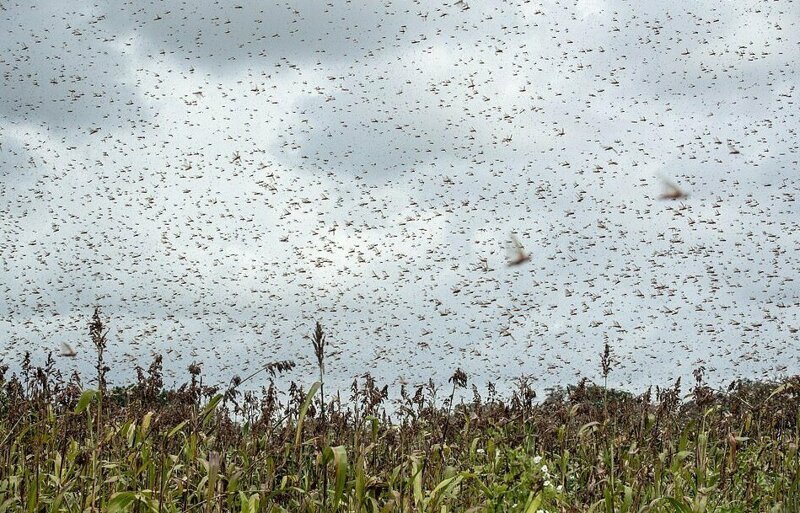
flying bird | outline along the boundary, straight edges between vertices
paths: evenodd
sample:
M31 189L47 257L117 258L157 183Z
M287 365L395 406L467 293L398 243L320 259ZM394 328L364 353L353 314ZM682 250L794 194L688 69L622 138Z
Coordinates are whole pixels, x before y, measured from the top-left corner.
M523 246L515 235L511 233L511 242L509 249L508 266L517 266L531 259L530 254L525 251Z
M688 195L685 191L675 184L665 179L662 179L663 184L664 188L664 192L659 196L659 199L666 200L673 200L684 199L688 197Z
M58 356L64 357L73 358L77 356L77 351L71 346L65 342L61 342L61 350Z

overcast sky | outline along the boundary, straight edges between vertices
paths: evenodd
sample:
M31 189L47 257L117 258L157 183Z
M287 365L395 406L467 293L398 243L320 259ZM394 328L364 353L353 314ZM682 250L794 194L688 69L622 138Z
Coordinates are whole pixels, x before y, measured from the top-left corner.
M370 370L383 382L444 381L459 365L479 385L530 374L541 387L599 378L599 355L607 339L620 361L609 382L632 389L663 384L704 364L712 382L800 373L800 288L797 105L800 6L789 1L653 2L586 0L575 2L176 2L2 2L0 6L0 196L1 206L0 346L2 360L15 365L27 349L38 363L66 341L80 351L76 359L60 359L62 369L89 369L93 356L85 327L96 304L109 322L113 377L120 381L154 352L164 352L169 381L183 382L187 364L198 360L214 380L224 381L278 358L298 361L294 378L311 382L314 362L307 335L320 319L334 352L327 371L339 384ZM532 258L517 267L506 265L512 232ZM679 200L660 200L667 180L689 195Z

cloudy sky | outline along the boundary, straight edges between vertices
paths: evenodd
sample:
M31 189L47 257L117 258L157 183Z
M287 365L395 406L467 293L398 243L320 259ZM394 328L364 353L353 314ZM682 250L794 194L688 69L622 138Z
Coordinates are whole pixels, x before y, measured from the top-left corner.
M599 378L599 355L606 340L620 360L609 382L632 389L664 383L704 365L712 382L800 373L800 287L797 108L800 5L788 1L656 2L585 0L574 2L268 2L18 2L2 0L0 7L2 94L0 98L0 266L0 355L14 366L27 349L38 363L65 341L77 348L78 358L58 360L63 369L89 369L93 356L85 327L96 304L108 320L113 379L122 380L155 352L164 352L168 381L183 382L187 364L198 360L213 379L223 381L279 358L300 364L291 377L310 382L314 364L308 336L316 319L324 323L330 343L329 379L342 383L369 370L383 382L444 381L459 366L479 385L532 375L541 387ZM532 258L518 266L507 266L512 233ZM677 185L689 197L662 201L666 181Z

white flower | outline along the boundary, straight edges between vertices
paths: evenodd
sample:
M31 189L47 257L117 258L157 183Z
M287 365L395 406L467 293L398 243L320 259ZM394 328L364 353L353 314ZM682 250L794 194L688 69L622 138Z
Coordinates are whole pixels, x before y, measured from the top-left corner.
M545 480L543 484L545 488L546 487L551 487L551 482L549 480Z
M541 468L541 470L545 475L549 475L549 471L547 465L543 465Z
M560 492L563 490L563 486L562 485L558 485L556 488L557 491Z
M485 450L481 448L478 448L476 451L476 453L480 454L484 454L485 452Z
M541 456L535 456L533 459L533 463L537 465L541 462L542 458Z

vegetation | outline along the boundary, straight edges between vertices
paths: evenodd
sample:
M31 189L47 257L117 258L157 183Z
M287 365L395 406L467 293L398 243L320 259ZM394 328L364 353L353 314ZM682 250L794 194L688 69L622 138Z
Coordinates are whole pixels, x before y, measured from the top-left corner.
M186 384L174 390L163 389L160 356L146 369L138 369L137 383L111 390L106 382L105 329L97 311L89 328L98 355L94 388L84 388L78 375L64 379L49 356L43 367L34 367L26 354L19 377L0 367L0 511L271 512L589 512L800 512L800 423L800 375L775 383L736 381L725 391L714 391L704 383L702 367L695 372L695 383L684 397L680 383L636 396L585 381L555 391L539 402L529 380L521 378L510 397L500 398L491 384L484 395L472 385L470 400L456 400L468 391L468 375L456 369L446 390L437 390L433 383L409 389L403 386L392 396L369 375L354 380L347 400L334 390L323 397L325 335L319 323L311 336L319 368L319 379L306 389L294 383L281 395L273 378L294 366L292 362L270 362L260 371L269 374L269 384L257 392L244 386L254 375L233 379L227 388L204 385L199 364L190 365ZM601 375L607 379L615 361L608 346L601 356Z

